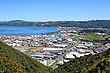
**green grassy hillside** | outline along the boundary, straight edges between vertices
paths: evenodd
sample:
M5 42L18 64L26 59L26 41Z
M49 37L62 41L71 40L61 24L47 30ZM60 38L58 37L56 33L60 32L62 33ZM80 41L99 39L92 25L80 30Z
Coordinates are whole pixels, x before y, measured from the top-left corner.
M110 73L110 50L109 48L106 52L102 52L102 53L96 55L92 55L79 58L76 58L69 61L71 62L68 62L63 65L61 65L56 69L54 70L57 71L59 73Z
M17 73L15 72L20 73L53 73L53 70L41 64L35 60L31 58L17 50L9 46L8 46L5 44L1 42L0 43L0 73Z

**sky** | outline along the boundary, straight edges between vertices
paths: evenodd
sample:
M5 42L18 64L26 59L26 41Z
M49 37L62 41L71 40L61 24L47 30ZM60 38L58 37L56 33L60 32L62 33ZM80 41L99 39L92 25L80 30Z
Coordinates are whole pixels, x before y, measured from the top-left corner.
M110 20L110 0L0 0L0 21L4 21L17 20L36 21L75 21L96 20Z

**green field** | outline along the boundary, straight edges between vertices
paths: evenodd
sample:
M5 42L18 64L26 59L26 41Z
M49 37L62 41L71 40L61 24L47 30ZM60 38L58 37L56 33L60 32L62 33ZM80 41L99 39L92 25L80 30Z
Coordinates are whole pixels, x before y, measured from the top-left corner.
M99 36L84 36L83 39L87 39L94 40L105 40L105 37Z

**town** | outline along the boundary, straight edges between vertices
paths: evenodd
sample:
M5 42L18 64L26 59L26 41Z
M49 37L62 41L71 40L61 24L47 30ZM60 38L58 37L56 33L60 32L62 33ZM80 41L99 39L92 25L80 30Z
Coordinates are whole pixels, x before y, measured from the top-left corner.
M88 55L94 55L107 50L109 47L110 49L109 38L108 33L104 32L110 30L108 29L103 29L99 28L95 29L84 29L73 27L58 27L58 29L62 31L60 31L54 34L42 34L27 36L0 36L0 41L1 41L14 48L35 59L39 62L45 65L46 66L51 67L53 69L57 68L60 65L64 64L64 63L69 61L69 60L82 57ZM87 32L84 31L86 30Z

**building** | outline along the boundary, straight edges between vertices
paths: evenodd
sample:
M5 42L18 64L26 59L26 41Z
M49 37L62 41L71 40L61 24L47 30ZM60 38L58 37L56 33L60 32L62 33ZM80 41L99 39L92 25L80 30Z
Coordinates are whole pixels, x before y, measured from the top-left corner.
M67 47L67 45L59 44L53 44L54 47L59 48L63 48Z
M43 48L43 51L63 51L63 49L61 48Z

